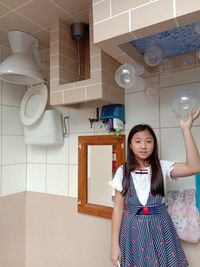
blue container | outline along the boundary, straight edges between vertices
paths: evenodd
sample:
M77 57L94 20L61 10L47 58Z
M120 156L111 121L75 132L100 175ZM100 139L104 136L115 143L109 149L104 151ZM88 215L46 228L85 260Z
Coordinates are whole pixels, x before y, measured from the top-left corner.
M125 109L123 104L109 104L111 105L106 105L102 106L101 114L100 119L100 120L104 121L115 118L122 120L124 123L125 121Z

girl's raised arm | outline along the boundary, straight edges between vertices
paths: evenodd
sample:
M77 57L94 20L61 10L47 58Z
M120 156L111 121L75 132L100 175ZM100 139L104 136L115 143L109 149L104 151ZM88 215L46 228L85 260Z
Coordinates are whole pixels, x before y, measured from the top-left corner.
M182 133L185 145L186 155L186 162L184 163L176 163L174 168L171 173L171 177L173 178L178 177L184 177L196 174L196 173L200 172L200 155L196 144L193 137L191 130L192 125L194 121L194 120L198 118L200 114L200 109L198 109L198 111L194 114L190 113L187 120L183 120L179 117L177 117Z

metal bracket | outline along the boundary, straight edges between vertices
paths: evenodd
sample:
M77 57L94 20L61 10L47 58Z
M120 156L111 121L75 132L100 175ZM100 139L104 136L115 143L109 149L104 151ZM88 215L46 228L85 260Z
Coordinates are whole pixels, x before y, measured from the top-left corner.
M99 109L97 106L96 111L96 118L89 118L89 120L91 128L92 128L94 122L98 122L99 120Z
M67 131L66 120L69 119L69 116L64 116L63 119L63 134L64 136L67 135Z

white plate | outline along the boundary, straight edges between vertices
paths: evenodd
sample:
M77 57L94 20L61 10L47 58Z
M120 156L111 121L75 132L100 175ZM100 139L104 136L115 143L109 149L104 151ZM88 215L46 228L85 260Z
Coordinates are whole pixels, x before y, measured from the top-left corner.
M33 124L40 118L44 111L46 106L48 94L48 91L46 85L42 84L39 85L30 87L25 94L22 100L20 107L20 117L23 124L27 126Z

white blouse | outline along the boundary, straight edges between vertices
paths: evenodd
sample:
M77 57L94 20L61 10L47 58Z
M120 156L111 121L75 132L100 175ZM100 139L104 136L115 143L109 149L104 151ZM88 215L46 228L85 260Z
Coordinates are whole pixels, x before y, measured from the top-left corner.
M150 190L151 167L147 167L148 173L141 173L139 174L134 171L131 172L131 176L133 180L136 191L138 198L142 205L146 205ZM175 162L164 160L160 160L160 163L163 175L164 182L164 186L166 189L166 180L167 178L171 179L171 178L170 174L174 167L175 163ZM121 165L117 170L113 179L109 184L112 188L122 192L123 167Z

